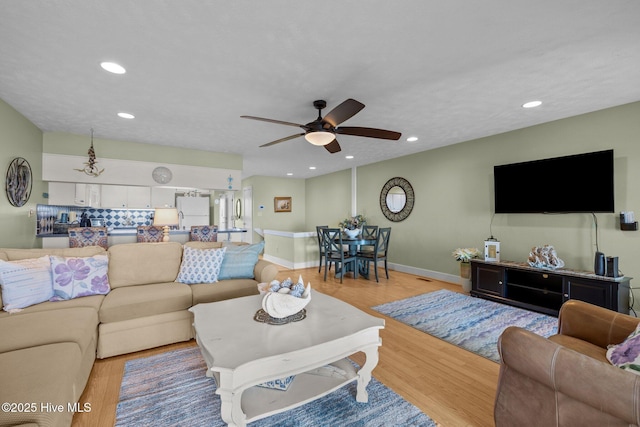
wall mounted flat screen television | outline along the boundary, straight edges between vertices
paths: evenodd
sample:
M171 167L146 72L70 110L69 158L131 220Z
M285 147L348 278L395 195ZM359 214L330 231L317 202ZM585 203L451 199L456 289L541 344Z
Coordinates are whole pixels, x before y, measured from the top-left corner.
M613 149L595 152L518 163L494 166L494 179L495 213L573 213L614 212L614 168Z

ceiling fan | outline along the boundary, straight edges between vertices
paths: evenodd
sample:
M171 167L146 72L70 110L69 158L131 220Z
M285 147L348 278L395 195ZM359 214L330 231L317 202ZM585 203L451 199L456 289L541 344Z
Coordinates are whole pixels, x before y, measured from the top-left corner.
M364 127L339 127L339 124L351 118L365 107L365 105L353 99L348 99L327 113L323 119L321 112L326 106L326 101L322 100L317 100L313 102L313 106L318 110L318 118L315 120L306 124L300 124L252 116L240 116L243 118L263 121L273 123L302 128L305 132L296 134L286 137L261 145L260 147L266 147L303 136L309 142L314 145L323 146L331 153L336 153L342 150L335 137L336 134L358 136L383 139L397 140L401 137L401 133L387 130Z

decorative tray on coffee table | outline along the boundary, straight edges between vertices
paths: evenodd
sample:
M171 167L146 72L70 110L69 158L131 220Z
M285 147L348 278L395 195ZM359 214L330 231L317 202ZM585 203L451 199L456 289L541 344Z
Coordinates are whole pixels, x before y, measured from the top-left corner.
M282 318L277 318L270 316L264 309L259 309L254 316L254 320L259 322L268 324L273 325L282 325L303 320L306 316L306 309L302 309L302 310L292 315Z

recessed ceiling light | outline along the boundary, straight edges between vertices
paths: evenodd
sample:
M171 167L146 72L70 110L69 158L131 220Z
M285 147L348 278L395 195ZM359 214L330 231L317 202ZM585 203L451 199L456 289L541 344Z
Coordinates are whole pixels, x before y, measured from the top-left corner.
M406 141L409 142L414 142L418 140L418 137L414 136L410 136L412 137L408 137Z
M128 119L132 119L136 117L133 114L121 112L117 114L120 118Z
M285 175L290 176L294 175L293 174L292 172L289 172Z
M120 65L116 63L110 62L103 62L100 64L103 69L109 72L116 74L122 74L126 73L126 69Z
M314 166L310 166L309 168L310 170L314 170L317 168Z
M355 157L352 155L348 155L344 157L347 159L352 159Z
M537 100L535 101L531 101L526 103L521 106L524 108L534 108L539 106L543 103L541 101Z

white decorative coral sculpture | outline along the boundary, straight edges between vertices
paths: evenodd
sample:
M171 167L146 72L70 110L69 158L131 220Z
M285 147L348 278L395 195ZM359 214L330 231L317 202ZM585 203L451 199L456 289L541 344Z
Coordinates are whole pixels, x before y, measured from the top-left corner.
M533 267L551 269L558 269L564 267L565 263L558 256L553 246L551 245L545 245L542 247L533 247L528 258L528 264Z
M272 317L277 318L285 318L299 312L310 302L311 296L311 287L309 283L305 289L304 284L301 275L297 284L289 288L285 287L280 287L278 291L271 291L266 293L262 300L262 309ZM302 287L304 290L300 296L289 290L295 288L299 289Z

